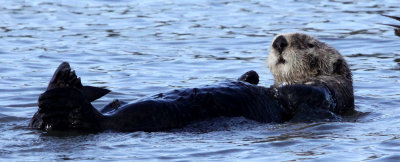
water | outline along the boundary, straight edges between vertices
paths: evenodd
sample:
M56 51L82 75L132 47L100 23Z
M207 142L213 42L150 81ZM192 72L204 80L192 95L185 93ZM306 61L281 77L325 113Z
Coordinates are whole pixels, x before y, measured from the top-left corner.
M65 1L20 0L10 1L1 0L0 13L0 159L24 161L57 160L216 160L274 160L279 161L302 160L358 161L371 160L400 160L400 38L393 35L393 28L376 23L399 23L378 14L400 15L398 0L342 1L303 1L299 0L263 1L242 0L236 1L204 1L200 0L180 1L129 1L123 0L111 1L91 0L79 2ZM178 88L212 84L229 79L235 79L248 70L255 70L260 74L261 85L268 86L273 83L272 77L265 65L270 43L274 35L283 32L303 32L317 37L338 49L345 57L350 65L354 75L356 109L364 114L353 118L350 122L263 124L241 118L223 118L194 124L183 129L155 133L137 132L129 133L107 132L88 134L76 132L51 134L27 128L30 118L37 109L36 104L38 95L44 91L56 67L63 61L68 61L81 77L84 84L105 87L114 91L93 104L99 108L116 97L125 101L134 101L145 96Z

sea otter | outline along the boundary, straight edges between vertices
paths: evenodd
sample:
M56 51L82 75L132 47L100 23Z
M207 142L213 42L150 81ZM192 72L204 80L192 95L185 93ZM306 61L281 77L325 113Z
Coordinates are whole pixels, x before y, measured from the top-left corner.
M186 125L194 122L223 116L228 117L242 116L251 120L262 122L270 122L281 123L289 121L300 122L323 120L339 121L341 116L351 114L354 110L354 101L351 71L346 62L337 50L310 36L298 33L290 33L288 34L280 34L275 37L271 46L268 66L274 77L275 83L272 87L258 86L259 78L255 71L250 71L242 75L237 81L225 82L218 85L198 88L179 89L165 93L161 93L134 103L128 104L115 100L99 111L89 103L108 93L110 90L82 85L81 81L71 69L69 64L65 62L60 65L54 74L46 90L38 99L38 109L28 126L45 130L68 130L75 129L97 131L105 130L126 131L161 131L184 127Z

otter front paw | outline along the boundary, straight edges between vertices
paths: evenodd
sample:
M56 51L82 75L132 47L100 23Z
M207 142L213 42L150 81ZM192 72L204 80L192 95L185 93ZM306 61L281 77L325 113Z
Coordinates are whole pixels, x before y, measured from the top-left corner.
M256 85L259 83L259 75L257 74L258 73L252 70L251 70L247 72L240 77L239 76L238 81L248 82L248 83Z

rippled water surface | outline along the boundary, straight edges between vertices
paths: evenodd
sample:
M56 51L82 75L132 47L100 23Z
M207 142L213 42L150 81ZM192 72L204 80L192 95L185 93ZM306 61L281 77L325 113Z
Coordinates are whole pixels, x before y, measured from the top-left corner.
M10 1L0 0L0 160L31 160L176 160L274 160L279 161L302 160L358 161L369 160L400 160L400 37L394 36L392 28L377 23L400 23L379 14L400 15L400 1L394 0L345 1L337 0L311 1L293 0L267 1L240 0L236 1L212 0L163 1L149 0L143 1L107 0L66 1L16 0ZM107 132L93 134L71 133L47 133L27 128L30 118L37 109L36 103L38 95L44 91L56 67L63 61L68 61L81 77L84 84L105 87L114 91L93 104L99 108L116 97L125 101L133 101L152 94L183 87L194 87L236 78L248 70L256 70L261 76L261 85L268 86L273 83L272 77L265 65L270 43L274 35L283 32L302 32L313 35L335 47L345 56L354 74L356 109L364 113L348 122L263 124L241 118L223 118L197 123L183 129L153 133L139 132L129 133Z

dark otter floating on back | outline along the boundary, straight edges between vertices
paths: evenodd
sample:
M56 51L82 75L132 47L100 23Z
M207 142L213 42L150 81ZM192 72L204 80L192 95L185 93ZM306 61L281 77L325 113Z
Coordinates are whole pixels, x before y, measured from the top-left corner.
M288 121L294 121L339 120L341 115L351 114L354 110L354 99L351 73L345 60L336 50L308 35L296 33L278 35L274 40L271 49L268 63L275 80L275 85L268 88L258 86L258 74L252 70L244 74L236 81L228 82L215 86L208 86L200 88L184 89L175 90L167 93L161 93L148 100L143 100L130 104L125 104L116 100L99 111L89 103L108 93L110 90L82 85L80 80L71 69L68 63L63 63L59 66L50 82L46 91L40 95L38 102L39 108L28 126L45 130L58 130L79 129L99 131L104 130L131 131L159 131L182 127L190 123L222 116L231 117L241 116L261 122L273 122L280 123Z

